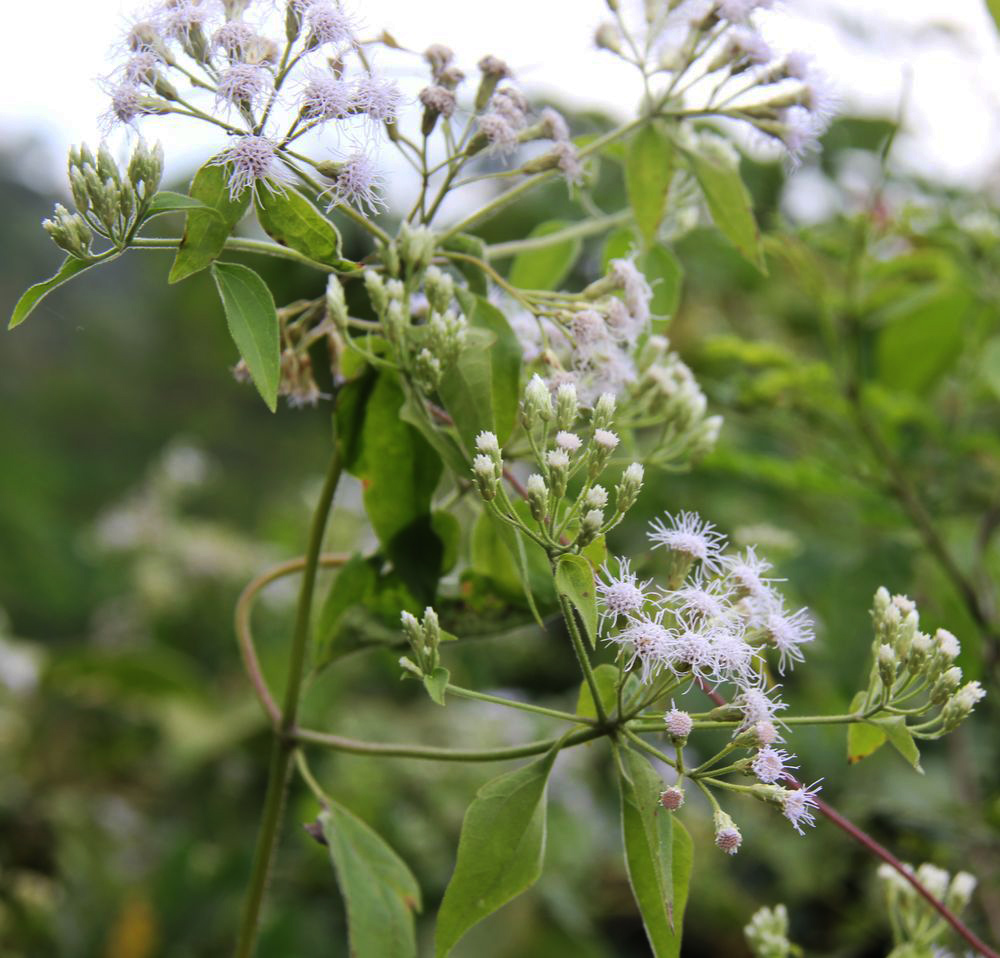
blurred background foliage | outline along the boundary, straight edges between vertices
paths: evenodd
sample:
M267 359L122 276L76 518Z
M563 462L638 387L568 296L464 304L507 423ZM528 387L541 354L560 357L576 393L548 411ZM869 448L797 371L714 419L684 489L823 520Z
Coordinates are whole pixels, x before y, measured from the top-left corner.
M331 406L266 414L255 394L227 373L236 358L207 275L166 287L167 255L139 251L51 295L27 328L3 337L0 364L0 756L0 954L130 958L218 956L229 951L262 801L269 733L242 671L231 628L232 606L245 581L269 564L298 554L328 446ZM798 730L789 738L807 782L824 776L824 795L904 859L975 871L981 882L970 920L987 937L1000 940L1000 741L996 731L1000 494L1000 216L978 197L884 174L881 157L893 128L885 122L846 119L834 124L821 159L788 179L778 166L743 162L766 238L768 277L758 274L712 229L679 230L673 247L687 278L669 335L726 421L718 450L685 475L651 472L636 512L610 546L653 566L642 550L644 520L665 509L696 508L741 542L760 542L797 600L815 611L820 640L784 686L798 710L844 712L863 677L871 637L867 609L879 583L918 601L925 628L948 627L963 640L962 668L992 692L960 732L925 749L923 778L887 750L849 767L842 728ZM828 823L801 839L771 810L747 803L731 808L747 840L734 860L713 849L708 814L693 800L682 814L696 838L696 859L684 955L746 955L740 929L760 904L788 903L794 939L818 956L882 956L890 949L871 858ZM551 785L550 837L544 879L469 935L455 955L500 958L568 955L601 958L649 954L621 864L614 776L600 745L563 752ZM451 871L461 815L477 787L501 769L329 755L318 755L313 769L330 792L376 827L415 870L431 917ZM305 723L370 738L461 745L507 744L546 734L545 720L460 700L440 710L412 683L401 683L392 649L344 657L311 684ZM291 798L259 952L263 956L347 955L343 911L326 855L300 827L315 818L315 802L297 785ZM457 683L572 707L578 685L576 666L557 631L524 627L455 644L445 650ZM54 271L60 258L37 225L52 201L25 188L13 171L17 147L0 160L0 300L9 307L27 284ZM273 684L280 683L294 582L272 585L255 619L262 659ZM522 237L542 221L581 216L560 185L484 225L489 243ZM337 500L327 550L371 550L359 486L353 479ZM289 265L257 260L278 302L321 293L322 279ZM612 157L600 169L603 210L625 205L620 168ZM604 238L588 242L567 285L587 282L600 268ZM487 611L517 624L527 613L472 582Z

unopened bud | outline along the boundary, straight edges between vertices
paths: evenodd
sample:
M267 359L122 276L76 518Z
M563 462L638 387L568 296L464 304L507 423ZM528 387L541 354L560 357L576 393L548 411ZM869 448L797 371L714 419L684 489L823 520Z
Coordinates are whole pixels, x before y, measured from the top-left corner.
M535 428L538 424L550 421L553 415L552 401L549 391L541 377L534 374L526 387L521 409L522 424L529 430Z
M665 725L667 734L675 745L684 745L693 727L693 720L687 712L672 707L664 716Z
M897 663L897 657L893 647L887 644L881 644L878 650L877 657L877 664L880 678L885 689L890 691L894 686Z
M424 347L416 355L414 363L414 377L419 386L427 393L433 393L440 385L443 373L441 360L431 352L428 348ZM391 306L397 306L394 302ZM391 307L389 312L393 313Z
M343 288L336 275L332 274L328 278L325 303L328 316L335 322L337 326L343 328L347 326L349 315Z
M952 879L945 897L945 903L954 912L959 913L967 907L977 884L977 878L968 872L958 871Z
M571 383L562 383L556 393L556 425L559 430L571 430L575 424L579 411L579 404L576 387Z
M415 653L419 656L423 650L424 634L423 629L418 620L414 615L407 611L401 612L401 619L402 627L407 639Z
M570 462L568 454L563 449L555 449L547 452L545 458L545 463L553 496L557 501L565 494Z
M382 276L374 270L366 269L363 276L368 296L377 315L383 316L388 306L389 298Z
M528 504L533 518L539 522L543 521L548 511L548 489L543 477L537 473L529 476L526 486Z
M607 50L618 55L622 55L621 35L616 25L610 22L606 22L599 25L595 33L594 41L596 46L600 49Z
M742 843L742 835L732 818L726 813L719 810L714 813L715 844L721 850L730 855L736 855Z
M592 423L595 433L599 430L609 430L613 424L616 408L616 401L614 396L610 393L603 393L595 404Z
M584 499L584 504L590 508L605 508L608 502L608 491L602 486L598 484L588 489Z
M624 513L634 504L641 490L645 471L640 463L632 463L627 467L616 489L616 505L618 513Z
M582 521L580 530L578 534L577 541L580 546L584 546L596 539L599 534L604 523L604 515L602 510L594 509L588 511L584 516Z
M473 472L480 494L485 501L492 501L496 496L498 490L499 478L493 458L480 454L473 459Z
M424 278L424 286L427 297L432 310L443 313L448 309L454 296L454 282L451 276L432 264L427 268Z
M685 796L683 791L680 787L672 786L662 792L660 796L660 805L669 811L675 811L683 805Z
M479 61L478 66L481 72L481 81L475 97L475 111L480 112L485 109L499 82L506 77L510 76L510 70L505 62L493 56L486 56Z

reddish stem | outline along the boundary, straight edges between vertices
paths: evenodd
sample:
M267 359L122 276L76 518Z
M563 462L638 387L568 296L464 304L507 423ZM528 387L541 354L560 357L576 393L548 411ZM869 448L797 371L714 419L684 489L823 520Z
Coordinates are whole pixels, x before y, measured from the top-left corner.
M830 821L860 844L867 850L897 871L916 891L952 928L959 936L986 958L1000 958L999 954L988 946L951 911L944 903L939 900L890 852L864 831L844 816L828 803L816 798L818 810ZM721 694L697 680L702 690L717 706L725 706L729 704ZM793 776L786 775L787 779L794 788L803 787Z

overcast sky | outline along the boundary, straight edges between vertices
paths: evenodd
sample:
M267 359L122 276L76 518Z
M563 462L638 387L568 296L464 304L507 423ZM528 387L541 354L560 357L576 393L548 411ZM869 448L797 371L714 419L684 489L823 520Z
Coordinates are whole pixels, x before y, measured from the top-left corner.
M893 115L905 99L905 126L896 156L902 165L956 183L990 183L995 190L1000 180L1000 42L980 0L796 0L788 0L760 18L766 36L779 48L810 51L840 89L845 110ZM469 67L486 51L503 57L515 67L523 86L583 105L596 103L618 112L630 111L636 96L635 77L591 45L594 28L607 15L603 0L367 0L354 4L371 31L387 26L403 45L420 50L433 41L451 45ZM34 133L45 141L43 156L33 156L26 174L40 180L60 176L68 144L99 139L97 117L107 105L96 81L110 70L109 49L121 34L125 15L138 7L134 0L49 0L4 4L5 51L0 61L0 133L6 142ZM218 143L193 121L149 119L146 135L165 142L170 172L186 171Z

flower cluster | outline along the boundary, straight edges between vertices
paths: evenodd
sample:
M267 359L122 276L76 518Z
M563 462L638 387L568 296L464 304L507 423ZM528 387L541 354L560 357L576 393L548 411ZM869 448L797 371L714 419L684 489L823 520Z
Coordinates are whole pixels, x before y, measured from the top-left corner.
M755 22L756 11L771 6L771 0L694 0L680 4L662 4L659 9L649 7L644 23L631 30L624 17L601 25L596 33L597 46L641 68L647 78L662 79L662 89L653 95L681 115L710 117L750 127L759 138L779 144L795 163L814 146L833 115L836 98L828 80L804 53L778 53L766 42Z
M786 907L781 903L772 908L764 907L758 910L744 929L745 938L754 958L787 958L798 951L789 939L789 919Z

